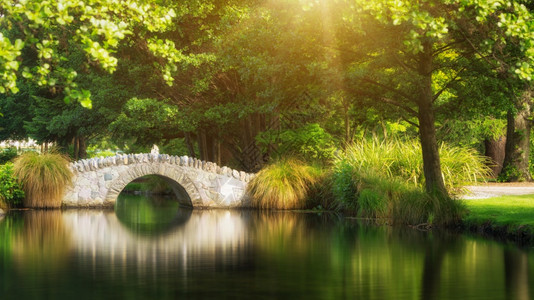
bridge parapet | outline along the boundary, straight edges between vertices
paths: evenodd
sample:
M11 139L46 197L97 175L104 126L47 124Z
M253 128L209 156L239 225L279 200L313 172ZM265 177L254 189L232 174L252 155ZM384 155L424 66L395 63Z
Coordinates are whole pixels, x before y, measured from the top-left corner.
M208 162L186 156L173 156L165 154L145 154L127 154L82 160L71 163L70 167L74 174L73 183L66 191L63 202L64 206L84 207L91 206L113 206L118 195L127 184L137 178L147 175L159 175L165 179L179 198L181 205L209 207L240 207L247 206L245 192L246 186L255 174L238 171L225 166L221 167L212 162Z

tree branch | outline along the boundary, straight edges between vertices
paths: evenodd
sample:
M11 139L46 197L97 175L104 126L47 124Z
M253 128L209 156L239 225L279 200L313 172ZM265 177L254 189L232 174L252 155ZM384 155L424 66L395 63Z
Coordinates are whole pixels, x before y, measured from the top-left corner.
M444 91L450 88L451 84L458 81L458 78L460 75L465 69L465 67L464 67L459 71L457 73L452 80L451 80L439 91L433 96L432 101L434 103Z
M410 96L398 90L386 85L373 80L367 77L363 77L365 78L360 79L364 82L377 86L394 93L410 101L414 101Z
M450 49L452 49L453 44L454 45L463 43L463 41L454 41L454 42L447 44L435 50L432 55L435 56L436 56Z
M379 96L366 92L360 90L358 92L360 95L365 96L378 101L400 108L407 112L411 115L417 118L418 114L414 109L413 109L394 100L386 97Z
M471 41L464 32L464 31L460 29L460 32L464 38L476 53L490 65L496 69L497 69L497 66L490 61L487 57L481 53Z

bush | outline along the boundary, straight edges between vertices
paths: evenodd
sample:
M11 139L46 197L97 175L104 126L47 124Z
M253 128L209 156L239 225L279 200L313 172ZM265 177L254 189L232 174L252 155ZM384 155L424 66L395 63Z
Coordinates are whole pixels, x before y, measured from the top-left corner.
M4 165L0 165L0 206L10 208L17 207L21 206L24 198L24 193L20 184L16 179L13 174L13 163L8 163Z
M0 165L1 165L13 160L17 155L17 149L13 147L9 147L11 148L5 148L0 151Z
M261 170L256 175L248 185L247 191L251 198L251 206L260 208L293 209L305 208L308 204L308 193L321 176L321 169L306 164L296 159L282 159L271 164Z
M72 174L68 166L68 161L66 157L62 155L54 153L38 154L34 152L27 152L15 159L14 166L14 174L22 184L26 196L24 200L24 206L29 207L51 207L60 207L65 187L70 183Z

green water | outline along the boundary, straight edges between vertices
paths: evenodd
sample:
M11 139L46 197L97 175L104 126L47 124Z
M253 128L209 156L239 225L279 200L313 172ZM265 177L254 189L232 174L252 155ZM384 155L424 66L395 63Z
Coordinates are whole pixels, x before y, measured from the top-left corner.
M0 221L0 299L307 299L532 299L534 280L533 252L483 239L439 232L427 233L405 228L367 226L330 214L225 210L182 210L171 199L130 196L120 199L115 210L13 211Z

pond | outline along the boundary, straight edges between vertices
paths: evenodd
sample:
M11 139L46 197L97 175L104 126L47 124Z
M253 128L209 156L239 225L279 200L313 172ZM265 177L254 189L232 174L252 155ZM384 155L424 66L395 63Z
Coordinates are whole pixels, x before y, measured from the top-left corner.
M172 200L139 196L120 197L115 210L12 211L0 221L0 299L176 299L182 297L194 299L493 299L529 299L534 294L529 290L534 284L533 252L483 239L437 231L429 233L407 228L364 225L334 214L232 210L183 210Z

